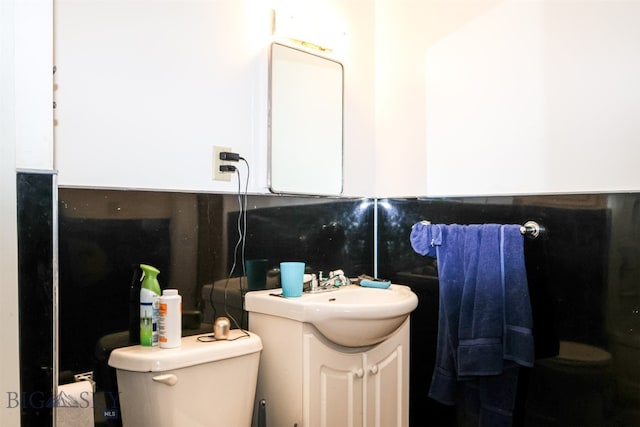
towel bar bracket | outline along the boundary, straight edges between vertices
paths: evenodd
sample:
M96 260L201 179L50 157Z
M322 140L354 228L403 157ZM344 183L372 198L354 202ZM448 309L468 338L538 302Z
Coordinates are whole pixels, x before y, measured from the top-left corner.
M545 231L544 227L540 226L537 222L533 221L527 221L524 225L520 227L521 234L529 238L534 239L540 236Z

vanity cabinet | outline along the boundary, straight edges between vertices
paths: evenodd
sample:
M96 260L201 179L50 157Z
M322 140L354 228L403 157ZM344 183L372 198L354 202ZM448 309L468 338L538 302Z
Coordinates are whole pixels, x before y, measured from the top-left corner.
M309 362L308 382L304 384L304 395L309 397L303 404L309 411L309 426L407 426L406 416L403 412L403 402L408 396L402 392L408 384L408 361L403 358L408 346L403 341L401 333L369 350L356 353L344 353L323 342L315 333L305 333L304 338L304 347L303 358Z
M320 427L391 426L408 426L409 382L409 317L392 336L377 345L361 348L351 348L339 346L329 341L312 325L274 316L251 312L249 316L250 330L261 336L263 347L256 397L258 401L265 399L267 425Z

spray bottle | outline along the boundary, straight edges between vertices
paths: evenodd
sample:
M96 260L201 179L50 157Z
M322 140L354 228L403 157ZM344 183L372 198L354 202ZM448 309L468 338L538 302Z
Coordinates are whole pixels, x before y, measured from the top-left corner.
M132 264L132 276L129 294L129 344L140 344L140 292L141 288L140 284L141 272L138 264Z
M157 277L159 270L149 265L144 264L140 264L143 273L141 279L142 283L140 293L140 344L143 346L154 346L158 345L158 323L159 299L161 292Z

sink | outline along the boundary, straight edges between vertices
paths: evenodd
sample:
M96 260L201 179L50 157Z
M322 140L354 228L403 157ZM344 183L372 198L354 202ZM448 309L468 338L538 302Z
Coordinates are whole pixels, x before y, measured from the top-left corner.
M277 316L314 325L328 340L340 345L350 347L360 347L369 346L382 342L397 330L417 305L417 297L408 286L392 284L388 289L362 287L357 285L343 286L334 291L315 293L305 293L299 298L286 298L281 296L281 289L276 289L248 292L245 297L245 311Z

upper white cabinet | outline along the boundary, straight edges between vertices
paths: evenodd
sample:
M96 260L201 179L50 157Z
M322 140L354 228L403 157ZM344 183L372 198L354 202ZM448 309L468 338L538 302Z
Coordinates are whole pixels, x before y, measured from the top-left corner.
M266 178L261 180L266 164L267 49L270 41L271 14L261 2L253 0L179 1L129 0L57 0L55 10L55 62L57 66L55 98L57 102L55 136L55 166L59 171L59 184L65 186L76 186L208 191L237 191L237 182L213 181L213 146L228 147L246 158L252 168L253 180L249 188L266 191Z
M392 0L322 0L297 9L314 17L312 6L321 5L345 25L341 61L344 66L344 196L389 197L495 195L640 191L640 169L633 163L640 155L640 122L634 118L640 107L640 88L634 83L640 71L640 2L559 2L555 0L517 1L411 2L411 8ZM251 166L250 192L268 193L268 49L271 42L271 7L278 8L285 1L237 0L136 0L56 0L54 36L56 117L54 163L61 185L200 191L237 191L237 182L213 181L213 146L230 147L248 160ZM305 158L298 160L312 168L327 167ZM31 160L28 148L18 148L18 155ZM37 130L29 128L34 147L38 147Z
M189 191L236 192L238 187L234 173L229 182L212 180L214 147L228 147L243 156L250 164L249 192L268 193L268 52L272 40L272 7L286 20L289 15L279 1L247 0L109 0L57 0L55 4L54 40L55 44L56 84L55 168L59 170L59 184L64 186L158 189ZM344 84L344 196L373 196L375 183L370 172L374 157L374 77L372 44L375 15L374 0L360 2L327 1L322 7L331 19L344 22L347 33L340 41L346 73ZM331 167L309 155L296 161L311 168ZM296 5L296 10L316 22L314 10ZM245 166L241 163L239 167L244 181Z
M636 83L640 70L640 2L607 2L592 0L573 2L551 0L517 1L412 2L411 10L396 7L394 0L382 0L376 4L380 18L375 24L378 36L376 72L380 75L377 87L377 157L379 174L376 188L378 196L447 196L640 191L640 170L635 163L640 156L640 122L636 118L640 105L640 87ZM399 161L404 173L398 173Z

